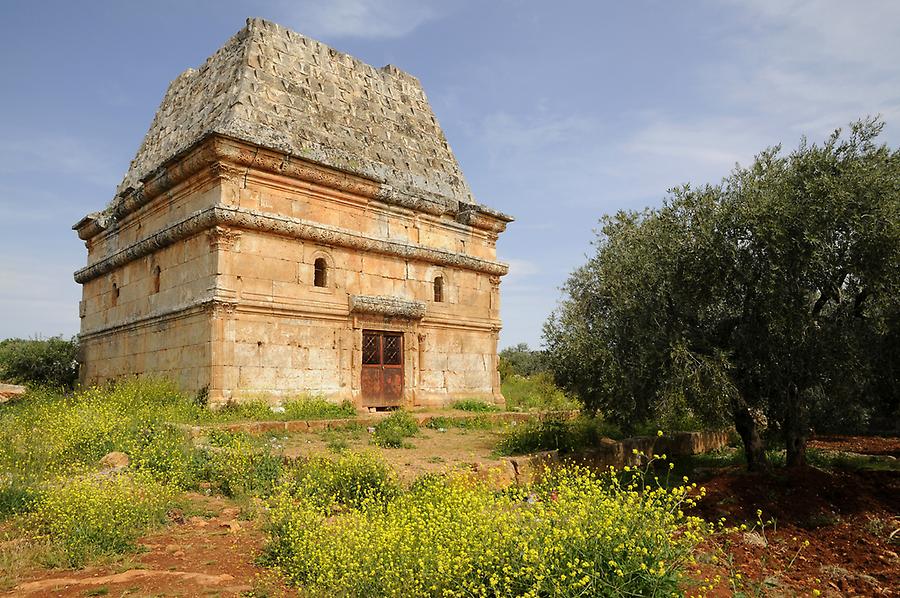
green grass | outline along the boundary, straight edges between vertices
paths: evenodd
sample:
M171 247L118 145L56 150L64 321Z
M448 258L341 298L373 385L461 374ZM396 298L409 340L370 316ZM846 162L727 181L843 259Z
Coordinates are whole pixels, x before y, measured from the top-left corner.
M525 454L539 451L556 450L563 452L572 452L597 445L602 437L622 438L623 434L620 428L597 417L581 416L572 418L553 417L511 425L506 428L497 446L497 453L503 455Z
M267 402L259 400L246 401L227 405L215 411L207 410L196 414L193 420L186 423L233 423L245 421L274 421L297 420L340 419L352 418L357 416L356 408L348 401L338 404L328 401L322 397L310 396L305 396L286 401L281 405L281 409L275 408Z
M481 430L492 429L497 425L484 416L479 415L475 417L457 418L440 416L432 418L424 427L436 430L442 429L446 430L452 428L470 430Z
M418 433L418 425L415 419L408 413L399 409L376 424L374 433L372 439L373 444L380 447L387 448L402 448L410 446L405 439L411 437Z
M576 410L581 407L573 398L569 397L555 385L549 373L540 373L527 377L520 376L513 374L508 376L503 380L501 388L509 411L563 411Z
M882 456L864 455L835 451L829 451L817 449L807 449L808 464L825 469L831 469L857 471L900 471L900 460L892 459Z
M495 405L486 402L482 400L474 399L464 399L456 402L452 405L454 409L468 412L479 413L497 412L501 409Z

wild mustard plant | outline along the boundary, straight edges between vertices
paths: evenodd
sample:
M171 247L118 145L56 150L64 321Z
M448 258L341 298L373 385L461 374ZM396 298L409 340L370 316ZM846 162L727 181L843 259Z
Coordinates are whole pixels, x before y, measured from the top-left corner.
M323 456L315 456L296 462L286 476L285 485L281 488L282 493L313 505L320 509L327 510L337 505L358 507L369 502L383 503L397 495L401 489L396 475L378 455L372 452L343 451L336 459Z
M92 557L105 554L120 553L133 547L134 541L152 525L162 522L174 496L173 490L144 474L103 476L83 475L68 479L60 483L49 484L39 495L34 512L29 517L37 533L45 535L63 547L70 566L80 566Z
M338 514L313 501L298 499L284 491L271 499L269 560L308 595L385 596L669 596L678 591L681 574L707 529L700 519L684 516L683 507L691 503L689 486L640 488L637 481L622 483L615 472L600 474L575 466L566 466L535 487L496 492L488 483L463 475L426 478L392 500L369 498Z

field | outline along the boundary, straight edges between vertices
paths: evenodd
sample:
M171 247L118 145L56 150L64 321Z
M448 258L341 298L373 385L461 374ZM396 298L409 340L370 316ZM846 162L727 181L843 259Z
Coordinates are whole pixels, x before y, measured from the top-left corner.
M398 413L360 424L347 413L309 399L290 408L312 420L342 418L347 422L331 429L250 434L222 429L228 422L260 420L270 416L259 406L232 413L208 414L164 384L128 384L69 397L39 392L1 410L3 487L0 491L0 581L10 596L268 596L363 595L652 595L896 595L900 568L900 439L847 437L814 439L810 459L814 466L801 475L778 470L769 476L745 473L736 447L678 459L654 459L641 472L588 472L569 465L526 487L509 487L509 480L495 475L522 437L535 438L534 429L550 426L558 435L538 435L577 452L597 434L618 432L602 423L571 420L571 425L501 422L483 404L428 414L428 425L416 426L415 414ZM130 455L127 468L103 458L114 450ZM202 426L203 433L189 438L183 426Z

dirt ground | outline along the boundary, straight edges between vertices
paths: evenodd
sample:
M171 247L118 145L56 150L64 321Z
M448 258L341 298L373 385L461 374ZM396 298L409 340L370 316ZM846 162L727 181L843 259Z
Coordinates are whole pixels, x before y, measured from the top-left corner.
M710 472L702 483L708 493L695 511L711 521L725 516L728 525L749 524L749 531L718 535L702 549L700 571L684 590L690 595L707 578L721 577L716 589L705 595L718 596L744 595L811 596L816 589L824 596L900 596L900 471L825 471L813 468L799 474L782 472L766 477L730 467ZM135 596L210 596L233 597L297 595L271 572L254 564L263 546L260 508L251 503L241 504L222 498L191 494L184 512L172 512L170 525L141 539L142 552L111 563L78 570L43 570L28 572L9 596ZM498 462L492 451L496 441L495 431L452 429L443 432L425 429L410 441L413 448L377 449L408 480L419 474L478 464L488 467ZM267 441L282 444L286 454L293 456L332 451L339 448L371 448L367 429L351 431L309 433L274 436ZM900 439L883 439L868 445L865 439L842 437L840 450L898 451ZM756 524L758 508L767 524L762 530Z
M900 439L876 436L819 436L809 441L808 446L812 448L869 455L882 455L900 457Z
M748 595L809 596L817 589L823 596L900 596L900 470L826 471L810 468L801 472L780 471L772 475L752 474L733 468L729 471L721 471L702 483L708 493L697 509L698 514L713 522L724 516L729 525L747 524L751 529L746 532L721 535L708 547L709 557L717 554L719 563L703 565L701 579L718 575L724 580L740 573L744 590ZM896 455L900 449L900 438L856 437L822 437L809 443L814 448L875 455ZM730 596L735 589L724 582L714 595ZM768 523L763 527L758 524L757 510L762 511L761 520ZM734 555L730 565L723 553Z
M282 596L297 593L291 591L271 572L254 564L263 544L259 514L252 508L242 507L227 499L191 493L187 498L189 508L186 513L178 509L169 513L170 525L141 539L139 543L139 553L113 563L76 570L47 570L34 572L6 595L12 596L39 597L131 596L136 597L191 597Z
M458 468L490 468L500 465L500 458L493 454L498 438L498 432L493 430L449 428L443 431L427 428L421 428L416 436L408 439L409 446L405 448L383 448L372 445L370 441L371 433L366 429L347 431L339 430L322 432L298 433L275 437L282 443L286 457L301 457L316 454L326 454L333 449L328 446L346 448L357 451L370 450L378 452L397 472L401 480L408 482L423 474L440 472Z

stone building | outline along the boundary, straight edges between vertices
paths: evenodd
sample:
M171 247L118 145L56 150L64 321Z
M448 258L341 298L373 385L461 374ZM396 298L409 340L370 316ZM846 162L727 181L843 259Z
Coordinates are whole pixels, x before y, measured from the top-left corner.
M89 384L138 373L169 377L191 392L207 391L211 405L256 398L276 402L308 392L366 407L436 404L471 396L502 402L497 365L500 278L508 267L496 260L495 243L511 218L475 201L417 79L393 66L374 68L318 42L264 20L253 19L197 70L187 70L171 83L144 140L108 209L86 216L73 227L88 249L88 265L74 274L83 287L80 340L83 348L82 382Z

